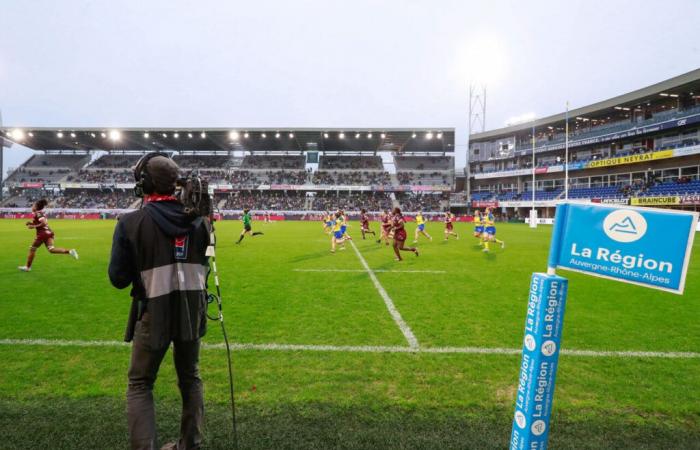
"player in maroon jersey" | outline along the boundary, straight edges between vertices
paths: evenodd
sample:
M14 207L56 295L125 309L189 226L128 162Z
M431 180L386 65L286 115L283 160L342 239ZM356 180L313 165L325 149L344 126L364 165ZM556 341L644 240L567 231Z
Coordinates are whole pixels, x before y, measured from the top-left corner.
M45 199L40 199L32 206L33 220L26 223L27 228L36 230L36 237L31 246L28 256L26 265L18 267L20 271L30 272L36 251L41 245L45 245L50 253L55 254L68 254L77 260L79 256L75 249L67 249L54 247L54 233L50 228L47 220L42 211L49 202Z
M385 209L383 214L380 216L381 226L381 233L380 237L377 241L377 243L381 243L383 239L388 247L389 242L392 237L392 223L390 211L387 209Z
M396 261L403 261L399 251L408 251L412 252L417 256L419 256L418 248L413 247L406 247L404 246L407 235L404 225L405 225L405 221L400 209L397 207L393 209L392 226L394 234L393 248L396 255Z
M366 209L363 208L359 211L361 212L360 217L361 227L362 239L365 240L365 234L371 234L376 237L376 232L370 230L369 227L369 216L367 213Z
M454 214L449 212L445 212L444 218L445 228L444 232L445 240L448 240L449 235L455 236L458 241L459 237L458 235L454 230L453 221L454 223L455 218Z

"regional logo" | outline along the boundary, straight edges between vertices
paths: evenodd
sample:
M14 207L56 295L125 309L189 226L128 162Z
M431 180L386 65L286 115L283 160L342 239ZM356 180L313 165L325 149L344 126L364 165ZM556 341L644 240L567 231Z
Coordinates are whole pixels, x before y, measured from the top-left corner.
M632 210L620 209L612 212L604 219L603 227L605 232L608 237L618 242L627 243L634 242L642 238L645 234L647 230L647 223L644 217L639 213Z
M525 429L527 422L525 415L520 411L518 409L515 414L515 421L519 428L524 429Z

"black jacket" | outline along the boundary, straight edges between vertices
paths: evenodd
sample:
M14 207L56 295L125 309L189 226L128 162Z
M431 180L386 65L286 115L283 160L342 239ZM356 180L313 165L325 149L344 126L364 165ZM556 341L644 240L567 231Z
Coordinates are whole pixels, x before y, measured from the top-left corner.
M206 331L206 308L207 302L206 281L208 274L208 259L205 254L209 241L209 225L207 220L202 218L193 219L184 214L182 204L176 201L149 202L143 209L122 216L116 226L113 238L112 251L108 272L111 283L119 290L131 285L132 303L125 336L127 343L133 339L135 326L144 311L148 310L150 318L150 345L154 348L161 348L168 345L171 340L193 341L204 335Z

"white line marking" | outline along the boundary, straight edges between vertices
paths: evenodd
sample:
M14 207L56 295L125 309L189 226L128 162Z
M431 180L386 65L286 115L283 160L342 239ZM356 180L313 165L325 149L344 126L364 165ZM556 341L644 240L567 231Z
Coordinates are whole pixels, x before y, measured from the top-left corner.
M373 271L376 273L420 273L439 274L443 274L447 271L437 270L396 270L374 269ZM334 272L363 273L367 271L363 269L293 269L293 271L298 272Z
M333 352L346 353L413 353L436 354L475 354L498 355L521 355L521 350L516 348L480 347L420 347L414 348L403 346L346 346L324 345L282 344L273 343L265 344L243 343L232 343L230 347L236 350L285 351ZM627 351L608 351L561 349L561 355L580 357L629 358L700 359L700 353L694 352ZM129 347L131 344L121 341L85 340L22 339L0 339L0 345L9 345L59 347ZM213 344L203 343L203 349L225 349L224 343Z
M401 331L412 349L416 349L419 345L417 340L411 329L405 322L396 308L392 300L384 288L379 282L375 274L369 266L357 247L351 239L350 243L360 261L383 300L390 314Z

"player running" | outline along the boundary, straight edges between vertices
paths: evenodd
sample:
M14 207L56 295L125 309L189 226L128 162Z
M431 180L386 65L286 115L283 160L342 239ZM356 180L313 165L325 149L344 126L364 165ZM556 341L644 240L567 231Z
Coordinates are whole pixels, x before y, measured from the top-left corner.
M392 222L391 214L388 209L385 209L383 213L380 217L381 225L381 233L380 237L377 241L380 245L383 240L388 247L391 238Z
M423 216L421 211L419 211L415 218L417 227L416 227L414 235L414 239L413 244L418 242L419 233L426 237L432 242L432 237L425 231L426 221Z
M369 217L367 213L366 209L362 208L360 211L360 217L361 227L362 239L365 240L365 234L372 234L373 236L377 236L375 232L370 230L369 227Z
M475 238L480 239L480 242L482 245L483 241L481 241L484 230L484 226L483 217L481 211L477 210L476 209L473 220L474 224L474 234L473 234Z
M324 233L329 234L332 232L333 222L334 224L333 215L328 211L326 211L322 218L323 226Z
M45 199L41 199L33 204L32 209L33 217L32 221L26 222L27 228L36 230L36 237L31 246L29 252L26 265L17 267L20 270L26 272L31 271L31 267L35 256L36 251L42 244L46 246L49 252L53 254L68 254L77 260L80 257L75 249L67 249L54 247L54 239L55 235L48 225L48 221L42 211L49 202Z
M495 219L494 215L492 213L490 208L487 208L483 220L485 226L484 229L483 238L484 252L489 252L489 242L495 242L500 244L501 248L505 248L505 242L500 240L495 237L496 234Z
M394 235L393 248L396 255L395 260L398 261L402 261L400 251L408 251L412 252L417 256L419 256L419 252L417 248L413 247L404 247L405 241L407 237L407 234L405 230L405 220L399 207L395 207L393 211L392 224L392 228Z
M344 244L346 240L352 240L352 238L344 233L343 228L343 216L342 211L338 211L335 215L335 219L333 222L333 231L331 237L331 253L335 253L336 245L340 244L340 250L345 250L345 244Z
M351 240L351 236L347 233L347 229L349 226L347 215L345 213L342 209L338 211L340 213L342 221L341 224L341 229L342 235L348 239L349 240Z
M244 229L240 232L239 240L235 243L239 245L244 238L246 234L253 236L262 235L265 233L261 232L252 232L252 217L249 209L243 209L243 215L241 219L243 223Z
M450 235L455 236L456 239L459 240L459 236L454 230L453 221L454 223L455 218L454 214L453 214L448 211L444 214L445 231L444 229L444 240L447 241Z

